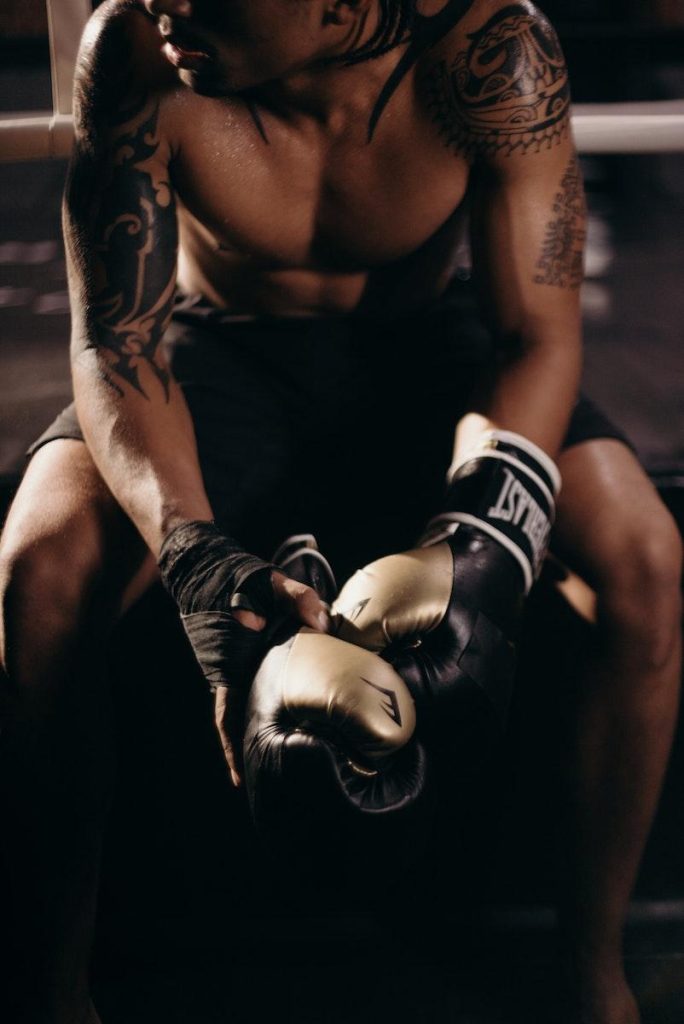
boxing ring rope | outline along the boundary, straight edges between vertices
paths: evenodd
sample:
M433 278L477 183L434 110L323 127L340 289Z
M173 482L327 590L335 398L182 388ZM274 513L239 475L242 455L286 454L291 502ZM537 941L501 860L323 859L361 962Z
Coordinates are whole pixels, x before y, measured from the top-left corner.
M79 42L86 22L93 10L92 0L46 0L49 33L53 110L14 114L0 115L0 159L4 162L69 156L73 139L72 100L72 83Z
M92 0L46 0L48 16L53 94L53 110L0 116L0 160L4 162L50 158L69 157L73 138L73 122L71 114L72 80L80 36L92 9ZM573 107L572 120L576 143L580 153L644 153L684 151L684 99L659 101L601 104L578 104Z
M572 110L573 135L580 153L643 153L684 151L684 100L664 100L663 101L602 104L574 104Z

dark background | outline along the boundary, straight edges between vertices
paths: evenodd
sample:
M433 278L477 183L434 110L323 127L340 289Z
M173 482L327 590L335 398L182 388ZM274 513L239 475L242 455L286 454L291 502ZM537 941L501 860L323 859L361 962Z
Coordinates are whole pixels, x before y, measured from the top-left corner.
M366 1021L546 1021L553 985L553 855L562 702L572 684L573 654L586 640L582 627L542 600L534 633L545 645L529 644L510 739L462 806L456 858L449 828L437 834L427 872L437 884L449 878L449 898L422 879L403 880L400 920L392 919L385 899L376 913L346 897L288 893L266 897L253 869L259 861L242 808L228 791L203 692L186 686L172 624L152 598L126 624L111 655L119 678L121 757L119 789L108 842L97 957L98 994L105 1024L159 1021L198 1024L239 1020ZM684 472L684 301L682 243L684 236L684 154L583 157L591 213L585 289L586 391L625 429L672 504L681 507ZM25 448L69 399L68 346L69 318L58 210L65 162L0 164L0 473L5 497L15 484ZM684 4L679 0L559 0L540 4L558 26L568 59L576 102L684 98ZM684 892L683 747L680 735L662 806L640 878L627 937L628 966L643 1005L645 1024L676 1024L684 1018ZM32 110L51 106L44 5L38 0L25 0L0 7L0 110ZM158 684L165 685L165 709L174 744L160 742ZM132 650L148 652L135 674L125 668ZM156 639L169 662L152 658ZM465 913L476 902L475 920Z

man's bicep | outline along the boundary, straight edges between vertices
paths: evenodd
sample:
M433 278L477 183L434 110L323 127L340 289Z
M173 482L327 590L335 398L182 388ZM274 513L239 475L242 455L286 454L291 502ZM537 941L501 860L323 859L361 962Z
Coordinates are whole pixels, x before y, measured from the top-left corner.
M96 80L102 69L95 60L81 69L77 87L76 144L65 195L64 222L68 256L73 326L73 356L78 359L85 351L97 355L98 367L114 390L123 396L132 389L150 399L159 387L168 398L169 377L159 345L171 314L176 275L177 231L174 195L169 178L169 150L161 125L159 97L135 79L135 74L127 67L108 82Z
M560 315L570 315L578 306L578 290L583 278L583 259L586 213L581 171L574 148L569 140L548 153L532 155L503 173L497 168L484 168L474 184L471 232L475 276L487 296L491 311L504 329L516 330L519 321L536 316L556 319Z
M554 29L542 13L529 3L503 5L470 38L470 48L457 56L458 73L451 76L454 109L463 126L464 147L472 154L473 209L472 238L476 272L493 303L493 311L512 321L526 312L553 318L554 311L573 308L582 278L585 209L582 179L572 137L570 119L570 91L566 64Z

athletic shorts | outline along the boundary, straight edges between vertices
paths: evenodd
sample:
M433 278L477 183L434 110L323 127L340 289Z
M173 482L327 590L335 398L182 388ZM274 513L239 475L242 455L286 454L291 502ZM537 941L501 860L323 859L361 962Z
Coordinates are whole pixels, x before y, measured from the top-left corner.
M334 555L338 575L380 555L410 546L439 504L451 455L455 423L468 408L473 388L494 355L490 336L482 326L468 296L457 295L433 310L389 322L354 316L244 320L218 311L200 299L179 299L164 343L172 371L185 395L194 424L205 487L217 521L249 549L266 557L291 533L314 532L323 551ZM564 447L594 438L628 439L590 402L581 397L573 414ZM56 438L84 439L72 403L29 449L29 455Z

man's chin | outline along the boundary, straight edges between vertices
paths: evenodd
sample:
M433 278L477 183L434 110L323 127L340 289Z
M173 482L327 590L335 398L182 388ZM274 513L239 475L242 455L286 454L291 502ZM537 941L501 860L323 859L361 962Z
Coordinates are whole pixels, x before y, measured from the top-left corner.
M232 95L241 90L223 78L214 74L203 74L192 70L182 69L179 73L181 81L199 95L210 97L219 97Z

